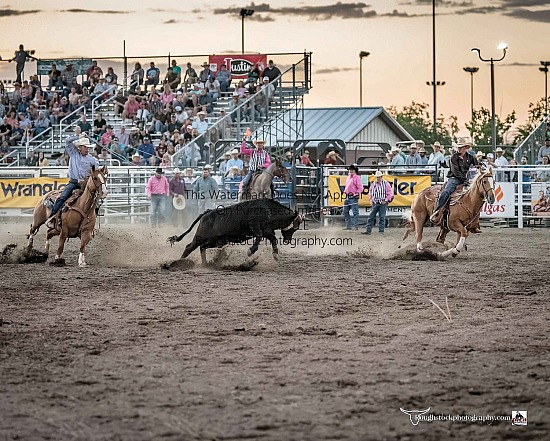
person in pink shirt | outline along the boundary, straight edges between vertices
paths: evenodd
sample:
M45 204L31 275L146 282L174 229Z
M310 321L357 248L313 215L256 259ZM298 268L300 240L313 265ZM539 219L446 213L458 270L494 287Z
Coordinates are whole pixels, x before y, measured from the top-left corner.
M357 165L353 164L348 167L349 173L346 182L344 192L346 196L344 203L344 215L346 226L345 230L358 230L359 207L358 202L360 196L364 189L360 176L357 174L359 170ZM353 214L349 214L351 210Z
M169 185L168 181L164 175L164 170L160 167L156 169L155 175L150 178L149 179L146 186L146 193L147 199L151 201L151 223L153 228L164 223L164 202L170 194Z

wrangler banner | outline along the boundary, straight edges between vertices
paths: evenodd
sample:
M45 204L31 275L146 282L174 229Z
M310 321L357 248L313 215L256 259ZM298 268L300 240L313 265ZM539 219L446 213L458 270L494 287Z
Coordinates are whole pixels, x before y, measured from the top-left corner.
M0 208L32 208L37 205L41 197L53 190L62 190L68 182L68 178L57 178L42 177L38 178L8 179L0 179Z
M232 54L230 55L213 55L209 56L210 69L215 73L219 70L221 65L225 64L227 68L231 73L233 80L246 79L249 70L254 64L258 63L260 73L263 71L267 64L267 55L255 54L245 54L241 55L237 54Z
M411 206L412 202L417 194L426 188L431 186L431 176L413 175L398 176L394 175L385 175L383 179L387 181L391 186L395 196L390 206L396 207ZM329 206L342 206L346 197L344 192L347 176L338 176L332 175L328 177L328 189L325 197ZM376 178L372 175L362 175L361 178L365 188L359 199L359 206L370 206L368 194L370 185Z

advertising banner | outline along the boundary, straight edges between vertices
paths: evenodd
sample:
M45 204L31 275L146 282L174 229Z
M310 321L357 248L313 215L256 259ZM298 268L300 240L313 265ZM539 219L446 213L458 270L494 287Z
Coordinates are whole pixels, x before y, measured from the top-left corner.
M401 176L391 175L385 175L383 179L387 181L391 186L395 196L389 207L410 207L416 195L424 189L431 186L431 177L420 175L405 175ZM347 176L340 176L332 175L328 177L328 188L326 196L328 206L343 206L345 198L344 190ZM365 189L359 199L359 206L365 207L370 205L368 194L370 183L376 179L373 175L362 175L361 178Z
M540 183L531 183L531 207L533 216L550 217L550 203L548 202L550 199L550 182L542 182Z
M68 178L59 178L42 177L38 178L8 179L0 179L0 208L32 208L36 206L40 200L40 198L49 192L55 190L62 190L68 182Z
M234 80L246 79L248 72L253 65L257 63L259 64L260 72L264 70L267 64L267 55L255 54L232 54L228 55L213 55L209 56L210 69L214 72L217 72L222 64L225 64L230 71Z
M485 201L481 209L480 216L482 218L511 218L515 217L515 183L500 182L496 182L494 191L495 195L495 203L491 205Z

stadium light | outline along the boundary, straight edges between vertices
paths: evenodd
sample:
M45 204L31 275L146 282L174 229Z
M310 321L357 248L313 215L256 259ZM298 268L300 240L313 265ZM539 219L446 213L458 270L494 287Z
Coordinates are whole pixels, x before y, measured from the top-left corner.
M240 14L242 21L242 52L244 55L244 36L245 32L244 29L244 25L245 17L250 16L252 16L254 12L254 10L250 9L246 9L244 8L240 10Z
M370 55L370 53L365 51L360 51L359 55L360 61L360 94L359 92L360 98L360 107L362 107L362 100L363 94L362 83L363 79L362 70L362 60Z
M549 115L548 114L548 84L547 80L548 68L550 65L550 61L540 61L540 64L544 67L539 67L539 70L544 73L545 77L545 96L544 94L545 100L545 116Z
M496 146L496 134L495 111L495 101L494 78L494 63L501 61L505 58L508 47L506 43L500 43L497 47L497 49L502 50L503 54L501 58L497 59L492 58L488 59L481 58L480 48L472 48L471 51L473 52L477 52L478 56L481 61L490 63L491 83L491 116L492 138L492 153L495 154Z
M471 79L471 111L472 119L473 121L474 109L474 86L473 75L479 71L479 67L463 67L463 70L468 73L470 73Z

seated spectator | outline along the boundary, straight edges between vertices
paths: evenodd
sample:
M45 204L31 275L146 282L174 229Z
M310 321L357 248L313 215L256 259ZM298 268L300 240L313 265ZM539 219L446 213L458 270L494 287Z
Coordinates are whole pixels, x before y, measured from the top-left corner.
M109 165L109 160L111 160L112 156L109 151L107 147L108 146L103 146L100 152L97 156L98 161L99 159L100 165Z
M40 79L38 75L32 75L29 83L32 88L31 100L34 100L38 92L42 93L42 91Z
M177 121L180 125L180 129L181 131L181 127L185 122L188 118L188 114L184 110L182 106L180 105L175 105L174 107L176 119Z
M116 94L112 102L114 106L113 110L115 116L122 116L124 108L128 100L128 98L124 96L123 89L118 89L120 90L117 90Z
M114 159L117 159L123 161L127 159L126 152L126 145L119 140L115 135L108 146L108 149Z
M12 150L7 141L6 140L2 142L0 146L0 158L2 158L11 152Z
M170 155L167 153L165 153L162 158L160 163L160 167L164 169L173 167L172 166L172 163Z
M156 67L154 62L150 62L150 66L146 73L146 77L147 79L145 84L145 88L147 91L148 86L152 86L152 90L154 90L159 83L160 79L160 70Z
M56 64L52 64L51 68L48 72L49 81L48 86L48 90L51 90L55 88L59 90L63 88L63 84L61 80L61 72L57 69Z
M129 141L129 135L127 131L126 132L126 128L124 125L120 127L120 129L115 135L118 139L120 143L121 143L125 146L128 145Z
M241 80L240 80L237 85L234 93L237 92L240 98L243 98L247 91L247 89L245 86L243 81Z
M41 167L45 167L49 166L49 162L45 155L43 151L40 151L38 154L38 166Z
M25 165L31 167L37 167L38 163L38 156L37 156L32 148L29 148L29 151L27 156L25 160Z
M257 82L261 76L262 72L260 68L259 62L255 62L250 68L247 75L247 79L244 83L244 86L252 81L253 81Z
M172 103L174 99L174 95L171 88L169 84L165 84L163 88L163 92L161 93L160 98L161 102L166 106Z
M96 101L99 105L104 99L108 98L108 91L109 87L106 83L106 81L104 77L100 77L99 82L94 88L92 96Z
M106 84L110 87L110 86L114 86L117 85L118 80L118 76L114 73L114 71L112 67L108 67L107 72L105 75Z
M192 66L192 65L189 61L186 66L187 67L185 73L184 78L185 88L187 89L193 84L197 83L198 79L198 76L196 71Z
M166 141L164 137L164 136L162 137L160 141L158 146L155 149L155 155L157 159L157 162L161 163L160 162L167 151Z
M172 134L177 130L179 134L180 129L182 129L182 124L177 121L177 115L173 112L170 116L170 120L169 120L167 125L167 129L170 134Z
M210 64L207 62L205 62L201 65L204 69L200 71L199 78L199 82L203 83L204 85L207 81L210 75L214 76L214 74L211 70L210 68Z
M228 92L228 90L230 86L232 77L231 76L231 72L227 70L226 64L222 64L219 71L218 71L216 75L216 79L219 83L219 85L221 92Z
M300 158L300 165L305 166L311 167L315 167L314 163L311 160L309 156L310 154L308 150L305 150L303 154Z
M139 153L138 154L137 152L132 155L130 166L142 166L143 164L142 158Z
M251 96L255 94L256 92L256 87L257 85L256 80L252 79L248 84L248 85L246 88L245 96L247 94L249 94Z
M176 153L175 146L175 144L172 144L171 142L167 144L167 154L171 157ZM179 141L178 139L178 143L179 145Z
M64 87L69 89L68 90L72 87L73 83L77 78L78 74L76 70L73 67L72 63L69 63L61 73L61 81Z
M148 106L147 102L143 101L139 103L139 107L136 113L136 115L134 119L135 122L141 121L144 123L148 122L150 117L150 113L147 107L149 107Z
M178 87L181 81L177 74L175 73L174 72L172 67L168 67L166 75L165 74L164 84L170 86L171 90L176 90Z
M80 105L80 96L77 92L77 91L76 87L72 87L70 92L68 96L69 108L70 112L72 112L77 109Z
M221 94L221 87L219 81L216 79L211 75L208 78L207 82L205 84L205 88L206 90L210 95L212 102L216 101Z
M40 111L37 118L34 123L34 135L37 136L41 135L44 132L50 127L50 120L46 117L44 112Z
M337 154L335 151L329 151L326 156L325 159L324 164L327 165L335 165L337 164L337 160L340 159L340 161L344 162Z
M102 146L106 146L110 144L114 136L115 136L113 130L112 126L108 125L107 124L106 129L106 130L103 134L100 139L100 143Z
M211 98L206 89L201 89L201 90L200 94L198 98L197 107L199 111L197 114L201 112L205 112L208 114L213 112L213 103Z
M98 140L105 132L106 131L107 123L103 116L101 112L97 112L96 118L93 123L93 133Z
M144 136L142 144L137 147L137 152L143 157L144 164L151 165L158 165L155 159L156 155L155 149L148 136Z
M8 140L9 145L14 146L19 145L23 139L24 133L25 135L25 131L24 129L20 127L20 125L19 121L16 121L15 125L14 125L12 130L11 135L7 140Z
M135 94L130 94L127 99L124 105L122 115L122 120L130 120L134 121L136 118L141 105L136 99Z
M536 177L537 181L550 181L550 165L549 156L543 156L542 158L542 162L540 165L541 167L545 167L545 170L537 171L536 173Z
M88 89L83 89L83 92L81 96L80 95L79 105L85 107L85 109L91 109L91 101L92 99L89 93Z
M33 95L33 89L32 87L27 80L24 80L20 91L21 97L22 98L27 98L27 101L31 102Z
M196 167L199 160L201 160L201 155L199 146L194 142L185 145L183 150L182 159L184 166L189 167Z
M75 125L80 128L82 133L86 133L87 134L92 135L93 133L92 125L87 121L87 117L85 113L81 115L81 120Z
M538 151L537 160L536 164L542 164L542 160L543 156L549 156L550 158L550 139L546 137L545 141L545 145L541 146Z
M206 112L202 111L197 113L197 117L193 123L192 126L193 129L197 130L198 134L202 134L206 132L208 128L208 124L206 120Z

